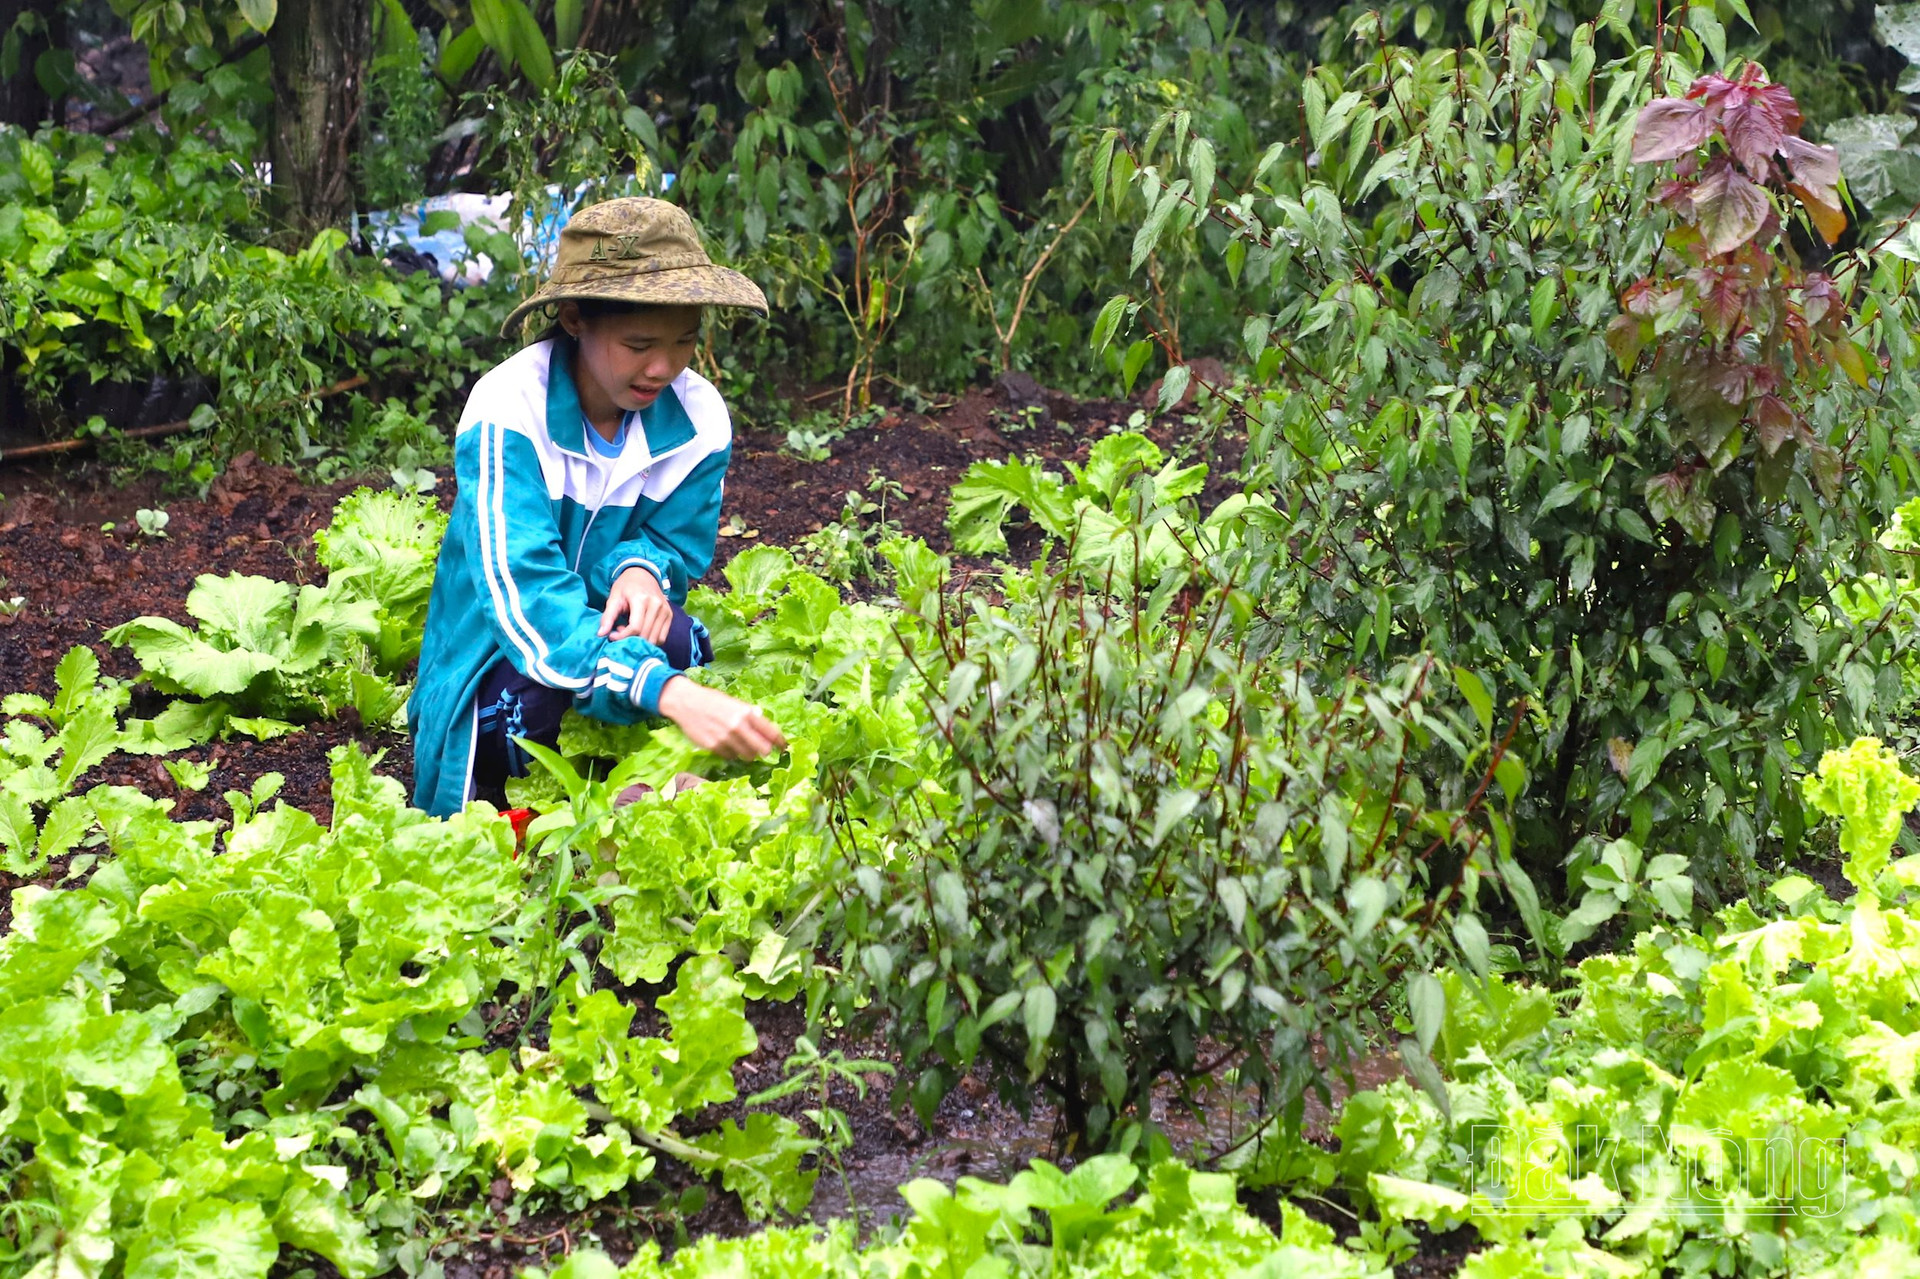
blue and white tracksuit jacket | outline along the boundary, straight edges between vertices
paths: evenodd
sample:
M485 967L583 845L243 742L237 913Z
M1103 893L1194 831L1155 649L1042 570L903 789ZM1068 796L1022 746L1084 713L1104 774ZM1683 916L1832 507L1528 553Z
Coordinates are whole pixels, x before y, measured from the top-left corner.
M730 415L713 384L689 369L628 422L627 443L617 457L603 456L585 441L587 425L570 371L573 341L562 336L526 347L480 378L469 398L455 438L456 501L430 597L418 677L408 708L415 753L414 805L436 815L456 813L470 794L476 730L476 692L484 672L501 657L539 684L572 691L577 710L604 721L626 724L657 713L661 688L674 673L659 647L642 638L605 639L596 632L614 578L634 565L654 573L675 605L712 562L731 439Z

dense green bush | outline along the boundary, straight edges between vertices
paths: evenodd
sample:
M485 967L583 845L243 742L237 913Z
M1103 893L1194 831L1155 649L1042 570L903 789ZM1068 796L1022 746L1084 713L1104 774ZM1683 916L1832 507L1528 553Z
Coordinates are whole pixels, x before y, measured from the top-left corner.
M1832 607L1830 592L1861 574L1889 572L1877 535L1915 481L1912 266L1891 256L1837 255L1818 273L1801 260L1841 220L1831 155L1799 141L1792 99L1750 71L1737 82L1697 79L1703 43L1689 34L1596 68L1594 26L1576 30L1568 63L1547 62L1527 5L1518 5L1474 47L1418 53L1381 43L1345 78L1323 68L1305 85L1302 136L1278 139L1256 167L1228 172L1185 115L1096 157L1094 179L1139 220L1135 262L1172 239L1204 245L1242 291L1254 481L1275 499L1254 517L1246 574L1260 602L1259 648L1381 670L1421 650L1481 673L1524 716L1516 744L1532 775L1516 838L1529 866L1576 882L1610 838L1626 835L1687 857L1708 894L1745 883L1758 859L1795 846L1807 823L1792 779L1835 738L1875 729L1900 700L1897 656L1915 632L1895 608L1858 620ZM1126 359L1133 367L1161 335L1146 301L1112 301L1099 336L1145 326ZM1708 95L1639 113L1655 83ZM1175 368L1161 394L1170 403L1189 383ZM1612 38L1633 39L1622 18L1606 17Z
M596 197L656 187L665 172L722 257L747 269L776 301L772 321L742 320L700 360L748 421L786 424L784 394L802 384L845 379L841 415L881 383L950 391L1014 366L1078 393L1236 346L1243 317L1215 262L1222 244L1163 235L1131 263L1132 228L1089 217L1091 162L1106 127L1140 137L1163 112L1187 111L1224 172L1250 172L1270 138L1299 138L1304 83L1334 86L1397 41L1431 52L1478 42L1499 6L1345 3L1279 6L1115 0L1096 6L877 0L853 8L767 5L753 0L677 0L641 15L507 2L425 9L375 5L368 92L350 150L359 209L384 208L448 188L507 190L544 206L548 184ZM234 290L231 303L176 318L146 289L136 320L55 298L33 310L82 318L65 331L17 314L0 331L39 405L72 409L37 365L50 335L74 350L52 372L109 370L111 379L181 371L216 383L214 448L175 454L172 465L191 474L236 447L359 470L407 447L366 431L364 410L315 406L308 393L360 373L425 418L450 414L472 373L504 352L489 323L528 282L517 269L445 311L430 279L403 281L396 304L371 274L287 282L297 302L277 308L261 286L283 282L272 261L237 262L226 245L292 247L262 215L257 162L275 110L264 49L247 49L272 6L116 0L115 9L150 53L162 127L118 139L111 168L193 170L195 194L128 241L124 283L155 280L143 267L197 253ZM1679 6L1666 41L1690 59L1766 55L1847 155L1857 191L1883 215L1904 212L1920 182L1896 76L1916 25L1849 0L1784 7L1715 0ZM1159 343L1089 362L1083 346L1101 302L1138 270ZM1536 51L1564 69L1579 64L1582 6L1542 0ZM1605 53L1636 47L1625 19L1647 24L1675 6L1642 0L1607 7L1623 21L1588 42ZM156 210L122 193L106 200L123 218ZM61 265L87 274L97 244ZM495 260L524 266L484 232ZM64 221L80 211L66 198L49 210ZM72 143L54 138L56 170Z
M1474 811L1486 792L1461 781L1465 762L1489 766L1479 738L1434 697L1441 670L1416 660L1372 685L1294 664L1247 660L1239 641L1250 600L1205 565L1090 592L1071 569L1005 576L1006 603L927 593L907 655L930 749L923 758L865 757L830 771L826 785L843 897L831 941L845 975L837 997L883 1015L902 1060L901 1089L925 1117L970 1069L1024 1110L1037 1082L1060 1107L1066 1131L1081 1143L1135 1142L1164 1073L1184 1088L1228 1061L1277 1108L1295 1107L1318 1075L1308 1044L1320 1041L1340 1060L1384 1028L1374 1013L1436 951L1450 918L1473 963L1486 964L1486 934L1466 910L1482 877L1495 874L1497 814ZM1408 996L1423 1039L1438 1022L1428 985L1416 979Z
M214 458L249 446L271 461L315 461L337 456L366 470L401 455L415 467L445 459L440 437L403 416L454 409L469 379L506 348L493 334L512 297L508 281L446 297L430 273L397 276L369 257L350 254L344 232L328 229L291 253L276 247L243 156L188 137L163 147L151 137L107 149L100 139L48 130L36 139L0 129L0 341L16 353L24 392L49 421L105 433L127 423L76 420L74 410L98 383L142 389L155 381L202 387L207 399L194 424L215 433ZM374 393L395 396L390 409L358 408L363 396L328 398L322 393L357 377ZM188 453L182 471L210 459Z

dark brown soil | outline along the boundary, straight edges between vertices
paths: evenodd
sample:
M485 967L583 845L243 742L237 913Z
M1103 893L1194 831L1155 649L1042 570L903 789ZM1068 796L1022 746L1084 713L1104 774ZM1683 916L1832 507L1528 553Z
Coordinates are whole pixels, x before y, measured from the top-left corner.
M291 471L241 456L200 500L168 495L157 477L130 478L97 464L7 464L0 454L0 599L24 598L17 615L0 615L0 691L52 694L56 662L74 645L91 645L108 675L132 679L138 670L129 653L101 642L102 632L136 616L155 614L186 622L185 598L198 574L250 573L303 583L324 577L311 549L313 536L354 483L303 486ZM786 450L783 436L769 431L741 433L728 480L722 524L741 533L719 538L711 582L734 554L760 542L790 546L840 516L848 489L866 490L875 476L899 485L908 500L889 502L885 518L946 551L946 493L973 461L1031 454L1057 460L1083 460L1094 440L1124 425L1137 406L1115 401L1076 402L1041 393L1039 412L1016 412L1005 388L971 392L933 417L896 411L836 442L828 461L804 461ZM224 816L223 791L246 788L263 772L284 774L283 798L325 820L330 811L326 749L353 738L387 753L379 771L410 781L411 745L404 736L331 724L270 743L235 740L190 752L191 758L219 760L205 791L179 795L180 817ZM1147 430L1168 451L1211 462L1213 499L1230 491L1242 443L1236 437L1206 448L1183 418L1168 418ZM84 781L173 790L153 760L113 757ZM162 539L139 536L134 515L141 508L164 508L170 517ZM442 471L441 500L452 503L452 474Z
M186 619L184 601L196 575L246 572L300 582L320 577L311 539L352 484L305 486L290 472L242 457L201 500L168 495L155 478L127 478L96 463L0 466L0 600L25 597L18 614L0 619L0 691L54 692L54 666L73 644L92 646L106 674L132 679L138 671L129 654L101 642L103 630L141 614ZM1070 402L1015 379L924 414L895 411L836 442L826 462L797 459L772 432L743 432L730 474L714 576L730 557L758 541L791 546L840 515L846 492L883 478L906 494L888 503L887 519L946 551L946 493L971 462L1016 454L1082 461L1095 439L1125 426L1137 407L1127 402ZM863 1098L839 1084L830 1100L847 1115L855 1140L844 1158L846 1181L825 1169L815 1190L815 1216L857 1213L867 1229L904 1210L895 1187L918 1176L1007 1178L1032 1158L1053 1155L1053 1115L1042 1105L1023 1118L970 1079L939 1108L930 1131L889 1105L890 1082L881 1076ZM690 1174L665 1159L652 1182L583 1214L521 1213L503 1179L443 1249L448 1279L507 1279L520 1265L594 1242L622 1260L649 1236L669 1247L689 1236L752 1230L734 1197L715 1190L689 1215L678 1210ZM156 760L116 755L82 781L123 783L175 799L182 818L224 819L223 791L248 788L263 773L283 774L283 799L325 821L330 815L327 751L348 740L385 753L379 771L409 782L412 760L406 737L337 723L317 724L277 741L214 743L186 754L217 765L204 791L180 791ZM762 1045L736 1072L743 1097L777 1082L805 1020L798 1006L752 1006ZM1188 417L1157 420L1147 432L1172 453L1212 464L1209 501L1229 493L1243 440L1204 441ZM1182 1146L1202 1150L1232 1129L1234 1097L1205 1092L1197 1110L1158 1105L1156 1116ZM1457 1239L1435 1240L1408 1274L1451 1274L1465 1253ZM171 516L163 539L138 536L135 510L164 507ZM5 902L19 882L0 873L0 933L9 923ZM878 1044L828 1044L855 1056L888 1057ZM1277 1208L1255 1196L1249 1205L1278 1224ZM811 1099L795 1096L779 1106L795 1116ZM58 884L70 869L62 863L38 881ZM1374 1084L1395 1068L1383 1066L1359 1081ZM701 1116L715 1125L738 1106ZM442 501L451 502L451 476L443 474ZM1325 1108L1311 1116L1324 1137Z

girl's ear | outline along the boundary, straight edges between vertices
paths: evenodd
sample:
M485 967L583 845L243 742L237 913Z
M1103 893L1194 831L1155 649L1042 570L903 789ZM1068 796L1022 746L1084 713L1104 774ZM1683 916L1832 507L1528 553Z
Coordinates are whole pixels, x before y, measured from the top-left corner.
M557 320L562 329L570 336L577 339L584 326L584 319L576 302L572 300L561 301L558 307Z

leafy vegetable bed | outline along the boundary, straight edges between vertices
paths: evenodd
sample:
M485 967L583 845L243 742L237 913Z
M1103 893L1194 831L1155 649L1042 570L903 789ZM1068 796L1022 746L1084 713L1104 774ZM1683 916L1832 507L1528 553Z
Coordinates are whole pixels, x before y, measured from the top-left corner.
M34 1016L16 1015L14 1030L24 1033L58 1002L65 1011L55 1020L84 1036L111 1023L146 1045L127 1069L147 1070L155 1036L178 1034L208 976L232 993L250 982L267 984L235 998L228 1027L258 1040L269 1055L233 1071L232 1045L207 1044L201 1074L173 1082L166 1070L136 1079L130 1073L101 1083L105 1113L120 1111L132 1095L164 1094L152 1140L193 1144L211 1133L194 1097L203 1087L223 1090L218 1129L232 1133L231 1105L312 1105L330 1090L348 1086L339 1071L402 1023L431 1028L435 1015L417 1000L437 984L443 991L427 1001L465 1019L469 1059L501 1062L529 1041L544 1053L550 1012L577 1019L590 1003L594 1017L614 1016L619 1008L608 995L575 1006L566 995L538 1012L534 1026L517 1026L511 1010L484 997L505 972L478 939L487 934L512 948L535 942L542 931L535 888L512 857L502 864L497 834L467 833L467 869L445 868L465 883L414 884L416 859L397 858L387 872L367 871L399 893L392 904L416 896L410 924L395 918L377 926L363 910L383 911L379 882L340 896L337 881L345 866L364 866L374 844L405 850L411 822L394 806L398 793L385 778L404 780L409 773L406 738L347 712L342 721L322 720L283 736L254 740L243 733L154 755L129 753L123 736L115 753L106 753L116 721L128 735L141 723L156 724L174 703L150 690L125 686L143 669L170 671L175 681L246 679L242 661L193 647L211 639L223 653L237 646L280 656L262 677L281 682L295 649L281 654L273 637L245 639L224 622L226 597L235 592L280 596L267 583L325 579L312 546L344 488L305 489L284 471L242 463L221 480L206 501L169 503L165 526L133 512L161 508L164 500L151 489L113 490L96 471L94 491L77 503L57 503L34 485L18 488L0 510L0 571L9 579L4 595L22 597L22 606L7 617L0 677L17 699L8 709L23 727L39 722L49 780L19 795L48 815L14 822L11 858L20 874L0 872L0 885L28 928L53 951L35 956L51 965L37 978L13 989L2 1002L33 1004ZM629 1194L618 1187L655 1159L638 1147L603 1148L596 1137L569 1156L514 1147L505 1129L527 1095L501 1109L478 1102L479 1077L462 1084L406 1085L414 1096L460 1097L452 1127L416 1131L418 1141L471 1144L523 1171L455 1182L453 1164L439 1183L431 1156L419 1167L392 1171L410 1183L408 1211L432 1209L462 1219L448 1263L448 1273L497 1274L502 1257L525 1261L562 1249L587 1224L603 1239L641 1241L657 1231L731 1234L748 1226L734 1194L680 1193L699 1182L686 1165L664 1160L658 1174ZM722 562L781 533L795 539L842 514L841 475L861 489L878 466L898 487L888 521L944 539L945 486L958 479L974 455L997 459L1013 449L1042 456L1086 456L1090 433L1126 421L1130 405L1088 405L1056 424L1032 414L1009 416L987 396L974 396L943 423L922 419L884 422L844 442L839 458L801 470L768 440L744 449L739 482L729 488L732 536L721 541ZM138 1175L184 1178L183 1185L205 1184L171 1208L163 1204L133 1236L148 1269L223 1237L245 1256L304 1238L302 1247L354 1271L366 1267L365 1231L340 1209L339 1187L267 1173L274 1152L228 1145L199 1163L157 1166ZM901 1206L894 1188L918 1174L1012 1176L1028 1157L1047 1151L1048 1111L1024 1121L982 1090L957 1090L932 1118L932 1132L889 1112L882 1088L861 1094L848 1077L823 1078L826 1102L845 1113L849 1145L842 1155L848 1182L867 1210ZM715 1010L732 1029L722 1033L704 1012L702 1039L717 1033L717 1051L742 1052L733 1075L742 1095L777 1083L789 1074L783 1064L798 1051L799 1010L774 998L740 1004L738 987L720 968L681 967L679 1007ZM351 951L344 968L329 976L328 945L314 950L299 939L331 937L377 947L377 927L453 929L430 946L446 950L454 968L438 977L400 967L381 977L371 968L356 975ZM657 958L617 947L607 958L622 971L621 1003L640 1010L639 1043L674 1043L671 1023L652 1011L676 1007L675 984ZM63 984L70 959L84 968L104 963L137 988L185 986L167 998L189 1000L158 1022L141 996L142 1017L69 1000ZM87 820L75 801L58 801L61 795L80 795L101 784L122 788L101 812L120 804L117 831L106 849L66 844L61 822ZM664 1142L726 1140L727 1125L747 1122L729 1087L689 1098L702 1117ZM544 1164L578 1187L576 1206L523 1220L516 1205ZM169 883L202 902L153 934L157 917L135 924L126 908ZM812 1095L804 1093L760 1105L750 1127L754 1147L766 1147L770 1120L794 1130ZM96 1162L70 1169L63 1198L127 1175L124 1164L113 1174ZM365 1096L349 1109L394 1135L402 1146L408 1121ZM783 555L760 550L746 579L777 598ZM723 819L733 804L723 784L685 798L681 807ZM761 1196L794 1194L769 1182L754 1192L755 1173L742 1172L743 1183L729 1176L727 1188ZM103 643L103 633L137 615L179 623L188 630L151 620L117 633L129 646ZM54 1060L92 1060L96 1051L74 1041L70 1049L41 1045ZM819 588L807 586L802 635L827 603ZM357 1141L336 1133L280 1134L275 1142ZM166 951L181 942L191 962L164 975ZM379 641L370 616L347 627L371 648ZM466 1132L457 1117L468 1106L492 1136ZM254 954L230 950L235 930L265 947ZM241 831L213 839L204 823L231 820ZM135 791L173 801L174 811L164 817ZM24 841L35 820L43 825L37 850ZM824 1207L845 1198L837 1186L821 1196ZM407 937L394 952L417 950L421 937ZM777 646L788 643L777 625L765 631ZM345 832L378 829L371 844ZM232 721L259 732L266 721L242 719ZM821 1049L854 1054L856 1046L827 1044ZM540 1118L549 1127L566 1116L546 1111ZM14 928L11 910L0 918L0 931ZM56 1086L57 1064L39 1083ZM76 890L43 897L42 886ZM68 657L77 645L98 658ZM285 642L300 645L297 620ZM281 714L289 704L284 690L275 694ZM292 1222L304 1214L318 1234ZM196 579L221 579L243 575L212 587ZM381 996L365 983L393 985ZM755 995L778 995L759 982ZM698 1145L679 1150L683 1157L697 1155ZM191 923L211 910L221 918ZM290 665L316 669L302 656ZM187 1212L188 1201L213 1205ZM281 806L255 817L275 799ZM427 901L454 911L427 910ZM39 1087L22 1077L15 1087ZM663 1109L652 1120L670 1123ZM209 923L213 932L190 935Z
M806 1039L801 955L847 966L850 953L816 952L812 920L837 855L808 821L833 761L876 761L927 778L936 755L913 702L888 680L892 636L927 619L859 601L762 536L729 538L725 565L690 600L724 650L712 676L771 709L794 743L782 761L727 769L696 759L677 731L569 723L545 771L515 787L539 812L523 844L483 806L442 824L404 807L405 739L386 729L417 635L416 600L437 518L432 502L367 492L333 508L270 473L257 492L181 508L168 536L88 541L25 519L6 531L67 550L108 545L173 566L173 586L226 557L252 573L199 575L189 593L66 652L0 708L0 850L11 909L0 957L0 1172L16 1197L0 1241L63 1272L255 1279L290 1261L357 1279L387 1271L496 1279L573 1254L553 1279L630 1275L1047 1273L1308 1275L1724 1273L1727 1257L1837 1272L1907 1256L1907 1229L1865 1208L1906 1194L1904 1118L1914 1084L1906 895L1920 873L1886 851L1919 789L1871 742L1828 758L1809 801L1842 824L1852 902L1837 905L1799 876L1775 886L1784 919L1732 906L1698 932L1675 925L1583 964L1573 1006L1491 969L1484 930L1465 971L1408 974L1440 996L1412 1010L1414 1084L1378 1073L1333 1126L1309 1113L1308 1138L1232 1143L1226 1175L1118 1155L1047 1165L1061 1129L1045 1104L1022 1120L990 1070L938 1085L916 1123L884 1099L921 1064L858 1038ZM1124 494L1202 485L1139 437L1114 436L1081 450L1064 472L1002 463L972 471L956 493L960 550L986 549L1016 510L1071 544L1073 523L1129 520ZM821 515L892 572L900 599L925 601L941 567L924 544ZM1788 1180L1719 1158L1709 1116L1758 1139L1820 1135ZM254 516L313 529L324 585L287 585L317 563L283 540L297 574L275 573L262 537L221 532ZM1055 578L1009 572L997 580L1008 601L1116 570L1111 541L1075 548ZM1590 1122L1607 1149L1485 1147L1474 1124L1535 1136ZM114 603L68 593L87 607L21 609L11 624L37 644ZM615 793L705 763L703 787L614 809ZM762 1228L811 1207L814 1217L901 1215L905 1232L869 1239L848 1223ZM925 972L864 992L911 1024ZM1176 1142L1218 1134L1180 1123L1166 1087L1139 1092ZM996 997L1043 1043L1030 987ZM1138 563L1160 555L1161 507L1134 546ZM291 799L274 758L293 760L310 794ZM925 840L887 851L912 878ZM1237 537L1223 503L1199 535ZM295 730L275 717L358 716ZM579 768L588 759L627 761L605 777ZM872 829L873 796L848 826Z

